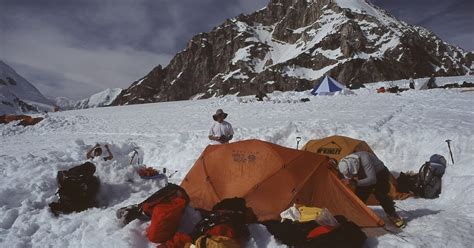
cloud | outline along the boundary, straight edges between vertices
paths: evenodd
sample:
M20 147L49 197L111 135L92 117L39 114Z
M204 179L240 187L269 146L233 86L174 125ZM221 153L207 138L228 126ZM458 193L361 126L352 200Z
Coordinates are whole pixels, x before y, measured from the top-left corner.
M1 30L0 57L12 65L15 69L38 87L44 94L52 96L65 96L75 99L81 99L106 88L127 87L135 80L146 75L151 69L159 64L166 65L175 53L183 49L190 38L200 32L208 31L225 20L243 12L250 12L254 9L263 7L268 0L217 1L213 0L163 0L159 1L139 0L134 1L116 0L88 1L84 0L68 1L45 0L41 1L29 0L3 0L2 5L4 10L0 26Z
M47 78L33 77L28 77L27 68L34 68L36 74L41 71L48 75L57 75L53 80L61 78L65 81L54 83L59 86L51 89L45 94L56 96L63 95L75 99L79 99L109 87L126 87L135 80L145 75L155 66L159 64L167 64L172 55L160 54L138 50L128 46L116 46L112 48L100 47L95 48L76 46L61 33L54 29L43 26L39 29L20 29L9 32L9 36L5 38L4 44L10 50L6 52L6 61L24 66L25 71L22 73L32 82L42 85L51 85ZM16 69L21 72L21 69Z
M96 5L86 6L88 11L70 12L71 16L64 16L66 12L56 11L57 17L41 8L34 16L37 6L31 7L26 11L14 12L5 23L9 26L2 26L1 58L14 66L16 70L34 84L47 95L54 96L64 96L74 99L81 99L106 88L127 87L135 80L145 75L155 66L159 64L167 64L172 55L171 53L155 52L144 49L134 43L141 34L147 32L151 27L144 16L145 10L142 5L105 4L103 0L100 6ZM77 6L66 6L66 8L73 8Z

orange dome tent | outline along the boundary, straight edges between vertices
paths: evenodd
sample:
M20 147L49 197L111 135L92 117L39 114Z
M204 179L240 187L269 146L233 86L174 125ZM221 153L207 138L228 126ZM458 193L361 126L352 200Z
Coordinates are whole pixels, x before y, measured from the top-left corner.
M186 191L190 197L192 206L199 209L211 210L214 205L225 198L242 197L246 199L248 206L252 208L260 221L279 219L281 212L296 203L308 206L327 207L334 215L343 215L362 227L379 227L384 225L383 221L370 209L346 186L341 182L329 167L327 157L308 152L300 151L257 140L249 140L229 144L208 146L186 176L181 185Z
M317 140L311 140L306 143L302 150L311 152L327 156L334 159L339 162L339 160L350 154L361 151L366 151L375 154L368 144L365 141L359 140L344 136L336 135ZM411 194L405 193L401 193L397 191L397 183L396 179L392 175L390 180L391 188L389 194L393 199L398 200L402 200L407 198L411 196ZM379 205L378 201L377 201L373 195L371 195L367 202L370 205Z

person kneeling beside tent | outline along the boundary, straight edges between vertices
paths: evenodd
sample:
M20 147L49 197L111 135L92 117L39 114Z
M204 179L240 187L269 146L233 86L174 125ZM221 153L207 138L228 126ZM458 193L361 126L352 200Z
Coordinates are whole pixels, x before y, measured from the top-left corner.
M389 181L390 177L390 172L381 160L378 159L375 155L365 151L361 151L349 155L345 157L340 161L338 166L339 170L346 178L342 180L347 184L356 187L356 195L364 202L368 201L369 195L373 193L386 213L388 218L398 227L404 227L406 222L395 212L395 204L392 198L388 194L390 189L390 185Z

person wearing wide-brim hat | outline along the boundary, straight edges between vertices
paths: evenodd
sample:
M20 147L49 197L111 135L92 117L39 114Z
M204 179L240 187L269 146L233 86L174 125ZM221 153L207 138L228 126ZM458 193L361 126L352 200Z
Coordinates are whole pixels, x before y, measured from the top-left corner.
M213 144L223 144L227 143L233 138L234 132L231 124L225 121L226 117L227 119L228 114L223 111L222 109L218 109L214 115L213 114L214 123L211 127L209 134L209 140L211 140Z

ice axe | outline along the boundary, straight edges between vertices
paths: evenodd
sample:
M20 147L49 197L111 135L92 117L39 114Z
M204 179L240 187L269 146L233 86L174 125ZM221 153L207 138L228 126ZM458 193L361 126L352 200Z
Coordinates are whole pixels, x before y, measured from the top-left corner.
M174 172L169 175L168 174L168 178L170 178L178 172L178 170L175 170ZM166 167L165 169L164 167L163 170L162 169L164 175L166 175L167 171Z
M130 165L132 165L135 158L136 156L137 158L138 166L140 163L140 159L139 154L136 148L133 150L133 154L130 161Z
M296 137L297 145L296 149L298 150L299 148L299 144L301 140L301 137Z
M176 170L167 177L170 178L174 176L178 171L179 170Z
M451 140L447 139L449 140L444 141L447 143L450 155L453 165L454 165L454 162L453 155L450 143L451 143Z

